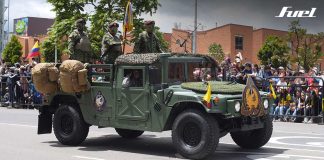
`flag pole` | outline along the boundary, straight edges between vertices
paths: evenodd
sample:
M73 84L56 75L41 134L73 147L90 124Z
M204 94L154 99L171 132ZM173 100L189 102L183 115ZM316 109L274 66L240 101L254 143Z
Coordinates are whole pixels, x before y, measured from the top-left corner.
M127 40L126 36L127 34L127 28L125 28L124 35L123 40L124 38L123 45L123 56L125 54L125 50L126 46L125 40Z
M55 44L55 64L57 64L58 60L57 61L58 56L57 45L57 41Z
M128 15L130 11L129 9L128 11L130 3L132 3L132 0L129 0L127 3L125 10L125 15L123 25L124 32L123 43L123 56L125 53L126 44L125 42L127 41L127 37L128 27L125 27L126 23L125 25L126 21L125 23L126 16L128 19Z

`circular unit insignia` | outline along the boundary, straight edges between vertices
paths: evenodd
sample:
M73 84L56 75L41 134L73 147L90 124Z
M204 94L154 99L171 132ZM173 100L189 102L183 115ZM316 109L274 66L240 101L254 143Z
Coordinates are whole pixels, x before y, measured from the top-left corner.
M101 91L98 91L97 95L95 97L94 101L96 109L96 110L100 112L103 111L106 106L106 100Z
M250 76L247 80L246 87L244 88L242 97L243 99L243 104L241 108L241 114L245 116L250 116L254 117L263 116L264 114L264 112L261 101L262 101L258 88L255 85L252 78Z

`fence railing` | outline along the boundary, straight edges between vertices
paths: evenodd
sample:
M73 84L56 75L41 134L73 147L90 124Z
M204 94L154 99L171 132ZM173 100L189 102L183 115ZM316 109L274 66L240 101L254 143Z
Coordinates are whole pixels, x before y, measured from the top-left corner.
M271 114L275 120L286 121L316 123L324 124L324 86L323 88L324 81L322 77L316 77L294 76L287 76L283 77L270 77L266 80L270 83L261 83L266 85L262 87L271 93L275 101L274 105L270 108Z
M12 74L8 75L1 75L0 78L1 81L0 86L0 102L1 106L9 106L17 108L37 108L42 102L42 94L36 91L36 90L31 80L31 76L22 76L15 74Z

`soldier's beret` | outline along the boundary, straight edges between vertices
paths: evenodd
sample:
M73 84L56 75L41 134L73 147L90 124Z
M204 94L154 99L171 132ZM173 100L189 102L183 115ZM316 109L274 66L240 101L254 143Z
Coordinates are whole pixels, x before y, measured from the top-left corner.
M143 22L145 23L143 24L148 25L152 25L153 24L154 26L155 22L156 21L148 20Z
M77 22L74 23L79 24L86 24L86 20L82 18L75 21Z
M115 27L119 27L119 24L117 22L113 22L109 24L108 27L110 28Z

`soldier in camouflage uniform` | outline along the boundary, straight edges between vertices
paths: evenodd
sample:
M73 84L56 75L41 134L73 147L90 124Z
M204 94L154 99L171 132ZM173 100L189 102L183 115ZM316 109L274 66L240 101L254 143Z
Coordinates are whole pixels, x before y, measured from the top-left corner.
M102 40L101 59L107 64L114 64L115 60L118 56L122 54L122 43L121 39L117 36L116 36L118 29L119 26L118 23L114 22L110 24L109 25L108 33L104 36Z
M84 63L91 63L92 58L91 49L91 44L86 32L85 31L86 27L85 29L86 22L84 19L80 19L75 22L76 28L69 36L68 43L68 49L71 55L70 59L76 60L80 61Z
M140 54L147 53L162 53L162 52L159 40L155 34L154 35L154 30L155 22L153 21L146 21L144 22L145 28L146 30L142 32L139 36L139 38L136 42L134 48L134 53Z

